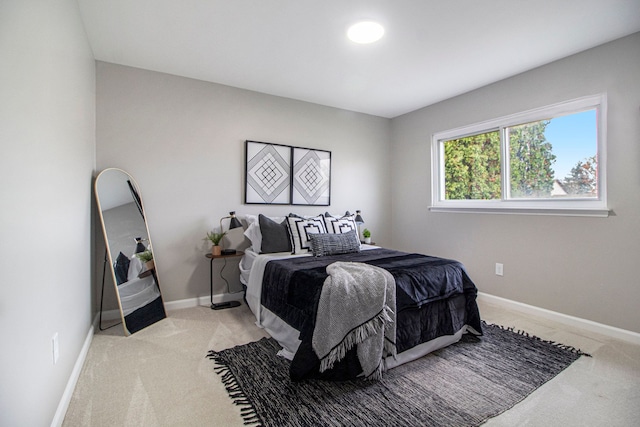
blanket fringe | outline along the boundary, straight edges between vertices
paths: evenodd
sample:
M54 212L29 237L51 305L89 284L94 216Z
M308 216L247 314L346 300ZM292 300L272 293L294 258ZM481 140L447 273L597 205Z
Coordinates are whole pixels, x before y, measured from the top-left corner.
M384 357L388 357L391 356L395 359L397 359L397 349L396 344L390 341L385 339L384 346L384 350L385 352Z
M235 376L222 357L220 357L216 351L210 350L206 356L215 362L214 372L219 375L224 386L229 396L234 404L241 407L240 412L244 425L250 425L254 427L263 427L262 421L253 405L238 383Z
M377 367L369 376L365 377L365 380L373 381L377 381L382 380L383 374L386 369L383 362L381 361L378 365Z
M320 360L320 372L324 372L333 367L336 362L342 360L351 348L383 330L387 322L393 321L388 311L394 312L387 306L376 315L376 316L364 323L358 326L348 333L340 343L336 346L325 356ZM385 350L390 349L389 353L395 357L396 353L395 344L389 344L385 339ZM383 366L382 362L375 371L366 378L369 378L379 371L380 379L382 376Z
M490 326L497 327L503 330L511 332L542 342L552 345L556 347L570 352L579 356L593 357L591 355L582 351L578 348L571 346L563 344L550 340L546 340L536 336L532 335L525 331L521 330L517 330L513 327L506 327L501 325L495 324L490 324L483 320L482 323L485 325Z

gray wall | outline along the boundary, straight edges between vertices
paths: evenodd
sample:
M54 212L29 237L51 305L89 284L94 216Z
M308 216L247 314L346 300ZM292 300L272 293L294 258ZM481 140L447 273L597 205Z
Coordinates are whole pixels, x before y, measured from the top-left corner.
M638 268L640 260L640 46L640 33L630 36L463 95L393 119L392 206L400 207L393 210L392 242L395 246L439 256L456 258L463 262L481 291L512 300L640 333L640 278ZM433 133L583 96L602 92L608 93L608 203L613 215L607 218L449 213L432 213L427 210L430 202L430 142ZM504 263L504 277L494 275L495 262Z
M51 423L84 342L88 335L92 321L90 288L91 185L95 152L95 63L86 39L76 0L30 1L0 1L0 143L3 151L0 157L0 198L2 205L0 212L0 335L3 339L0 369L0 426L45 426ZM52 335L59 335L59 360L54 366L52 355Z
M209 247L201 238L229 211L315 214L326 208L243 205L244 139L249 139L329 150L333 152L333 184L331 213L361 208L378 244L458 259L464 262L482 292L629 330L640 331L640 319L635 306L640 292L634 266L640 252L639 214L640 210L638 160L640 88L635 72L640 68L639 33L409 114L389 120L179 77L99 62L97 66L97 168L120 167L132 173L141 186L166 301L172 301L208 295L208 262L203 258ZM613 212L609 218L591 218L515 215L430 213L430 137L436 132L599 92L608 92L608 203ZM504 263L504 277L494 276L495 262ZM224 292L220 282L214 293Z
M240 214L264 212L275 215L293 212L307 215L360 209L377 242L389 243L390 194L390 120L180 77L106 63L97 62L97 101L96 162L98 170L108 167L118 167L129 172L138 182L144 203L163 295L167 302L209 295L209 262L204 256L211 246L203 240L207 231L219 226L219 219L233 209ZM332 184L331 207L319 207L244 205L244 143L246 139L332 151ZM224 283L217 279L214 294L224 292Z
M0 56L8 66L0 67L0 157L1 201L0 335L5 349L0 375L0 425L46 425L51 423L92 322L97 288L91 301L91 235L100 229L92 223L91 179L95 171L112 166L130 171L140 184L147 209L166 300L170 301L208 294L208 266L203 255L209 247L201 238L231 208L241 213L323 212L325 208L243 206L243 140L250 139L333 151L333 187L331 212L361 209L375 240L384 245L462 259L482 291L530 304L639 332L639 282L635 268L640 254L640 174L636 165L640 163L640 84L636 76L640 66L640 38L638 34L391 121L383 119L187 79L102 63L95 65L74 0L34 1L8 0L0 3ZM609 200L615 215L605 219L429 213L429 139L434 132L603 90L609 93ZM60 358L55 366L52 361L52 334L59 334ZM505 263L505 277L493 276L494 262Z

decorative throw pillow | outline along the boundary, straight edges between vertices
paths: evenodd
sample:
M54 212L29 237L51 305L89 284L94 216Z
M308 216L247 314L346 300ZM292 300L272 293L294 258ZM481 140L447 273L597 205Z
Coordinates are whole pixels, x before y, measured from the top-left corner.
M301 254L310 252L310 234L326 233L326 230L322 216L310 218L304 218L297 216L290 216L287 218L291 240L292 254Z
M336 234L347 233L353 231L357 233L357 225L355 221L355 215L347 215L340 217L335 217L325 214L324 219L326 228L328 233L332 233Z
M259 224L262 237L261 246L261 253L291 252L291 243L287 226L287 221L286 219L279 223L270 219L260 213L259 218Z
M251 248L255 253L260 253L262 249L262 234L260 228L259 219L259 215L246 214L244 217L248 225L247 229L245 230L244 234L251 242ZM277 223L284 221L286 218L284 215L279 217L267 217Z
M360 243L356 233L353 230L352 232L335 234L314 234L310 235L311 244L311 248L314 256L321 256L342 254L358 252L360 251Z
M120 252L116 260L114 271L115 271L116 279L118 285L128 281L128 272L130 263L130 259L121 252Z

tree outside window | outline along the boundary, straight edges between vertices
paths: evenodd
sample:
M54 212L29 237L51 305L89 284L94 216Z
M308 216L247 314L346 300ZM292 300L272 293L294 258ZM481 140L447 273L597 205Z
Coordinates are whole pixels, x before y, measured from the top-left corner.
M608 217L606 174L606 136L607 94L598 94L568 101L435 133L431 140L432 166L430 212L457 212L591 216Z

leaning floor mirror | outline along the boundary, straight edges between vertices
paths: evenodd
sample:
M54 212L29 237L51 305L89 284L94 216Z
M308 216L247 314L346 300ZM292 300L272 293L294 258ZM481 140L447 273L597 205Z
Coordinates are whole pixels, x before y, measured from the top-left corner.
M138 186L132 176L121 169L109 168L100 172L95 181L95 194L106 247L105 262L109 262L112 279L114 283L125 335L129 335L165 318L166 314L160 290L157 271L140 191ZM107 273L104 273L102 284L104 297L104 285Z

